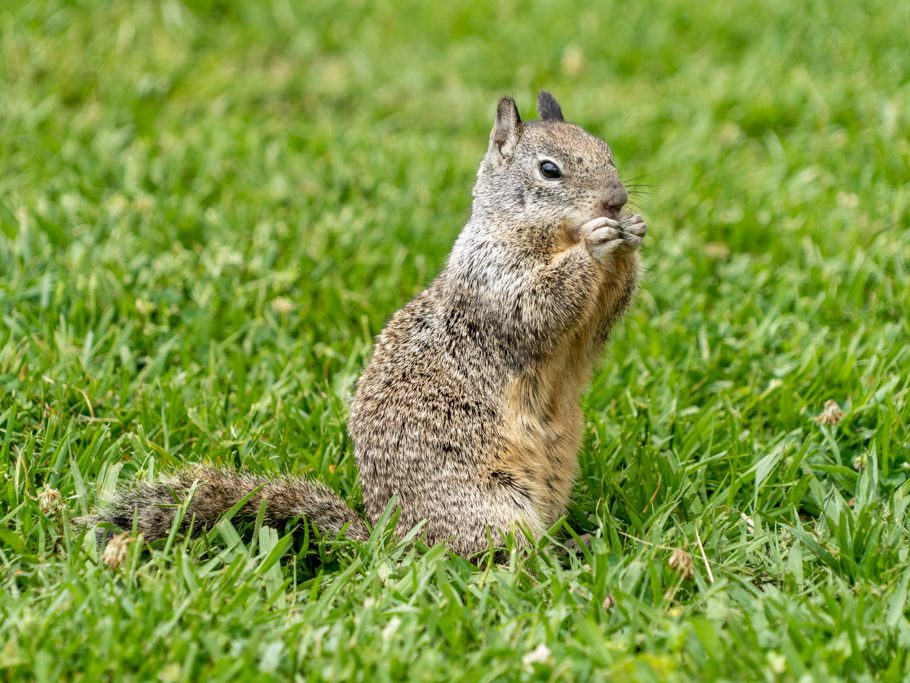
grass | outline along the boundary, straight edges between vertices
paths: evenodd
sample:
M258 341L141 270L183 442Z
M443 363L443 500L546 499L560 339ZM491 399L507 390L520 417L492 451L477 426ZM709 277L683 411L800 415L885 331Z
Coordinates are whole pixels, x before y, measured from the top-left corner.
M0 458L0 677L9 680L554 680L903 681L910 670L910 483L910 173L910 53L905 46L910 4L890 2L604 3L400 3L324 2L15 2L0 10ZM540 86L556 92L568 117L609 140L624 176L644 185L633 198L649 221L647 281L584 400L588 429L568 519L532 552L497 566L490 556L473 565L444 551L394 543L382 529L365 545L314 538L303 525L239 532L226 522L204 539L130 544L123 567L111 569L72 523L117 482L198 461L314 475L357 504L360 495L344 418L352 386L385 319L436 274L469 211L470 188L500 93L513 93L526 117ZM680 548L694 560L692 579L673 571L667 561ZM816 420L830 399L846 413L837 425ZM593 536L581 557L563 549L573 533ZM41 494L58 490L61 508Z

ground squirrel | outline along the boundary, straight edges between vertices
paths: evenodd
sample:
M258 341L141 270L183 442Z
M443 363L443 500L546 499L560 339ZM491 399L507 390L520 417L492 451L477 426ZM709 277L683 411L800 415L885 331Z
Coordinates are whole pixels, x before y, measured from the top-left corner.
M347 427L353 440L368 520L375 523L394 496L401 510L397 528L402 534L421 521L427 543L445 543L462 556L479 552L517 528L539 534L564 514L575 474L584 425L579 401L612 328L628 306L638 285L641 267L638 249L647 228L640 215L620 215L628 197L607 144L567 121L553 96L544 91L538 96L539 121L522 122L513 98L500 99L488 148L478 171L471 217L456 242L443 272L421 293L393 316L378 338L372 359L358 381ZM176 506L193 489L183 527L208 528L239 500L253 492L238 515L255 515L266 499L266 521L275 524L301 515L323 532L365 540L369 531L360 516L326 486L298 477L270 478L208 467L196 467L150 482L125 486L91 521L138 529L148 540L165 536L173 525Z

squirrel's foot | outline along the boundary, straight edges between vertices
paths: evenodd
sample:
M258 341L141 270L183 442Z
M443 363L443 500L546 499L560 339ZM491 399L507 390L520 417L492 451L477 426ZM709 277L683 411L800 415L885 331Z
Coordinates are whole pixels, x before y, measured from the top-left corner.
M622 248L627 249L636 249L641 243L647 229L644 219L638 215L623 217L617 220L606 217L599 217L582 225L580 231L589 251L595 259L603 261L611 254Z

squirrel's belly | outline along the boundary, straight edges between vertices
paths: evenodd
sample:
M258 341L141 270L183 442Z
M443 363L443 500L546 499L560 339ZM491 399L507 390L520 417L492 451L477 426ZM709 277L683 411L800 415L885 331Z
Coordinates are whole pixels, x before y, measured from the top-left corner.
M540 519L546 525L551 524L565 512L577 471L577 457L583 435L583 420L580 406L573 395L560 392L538 410L529 404L522 391L507 391L504 420L504 451L497 459L496 468L507 472L527 490Z

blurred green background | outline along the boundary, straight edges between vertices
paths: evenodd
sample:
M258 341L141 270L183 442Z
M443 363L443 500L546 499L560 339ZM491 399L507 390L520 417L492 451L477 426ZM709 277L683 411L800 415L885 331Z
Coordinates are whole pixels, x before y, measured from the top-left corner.
M11 679L289 679L459 679L798 680L904 680L910 641L907 497L910 262L910 2L575 3L565 2L12 2L0 7L0 673ZM134 543L125 569L110 570L70 524L119 480L201 460L320 477L356 505L360 492L344 422L354 382L385 319L437 273L470 210L470 190L500 94L512 94L528 119L539 88L552 90L568 118L607 140L648 224L646 283L585 399L588 430L568 527L594 535L591 551L578 560L547 547L502 567L382 543L375 547L335 544L282 529L240 543L228 528L209 538L145 550ZM679 577L666 562L677 547L695 556L695 578ZM847 413L838 425L820 425L815 419L832 399ZM61 509L47 503L48 488L61 493Z

